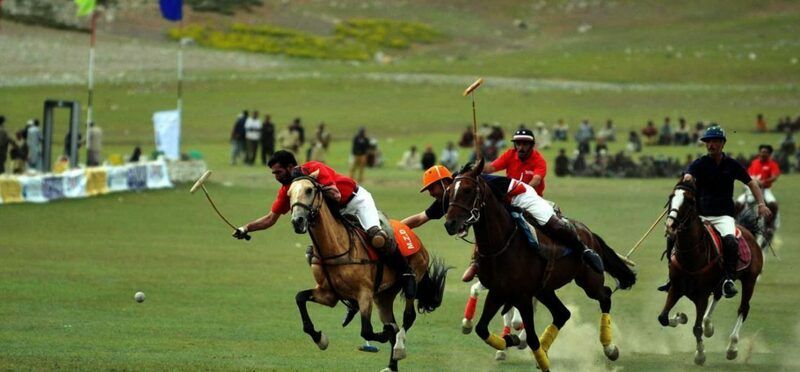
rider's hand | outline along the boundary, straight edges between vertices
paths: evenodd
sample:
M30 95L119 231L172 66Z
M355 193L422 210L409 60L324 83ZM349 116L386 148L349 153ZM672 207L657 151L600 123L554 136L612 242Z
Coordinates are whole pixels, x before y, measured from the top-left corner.
M247 234L247 230L246 226L242 226L242 227L237 228L232 235L235 238L240 240L243 239L250 240L250 236Z
M758 215L762 217L767 218L771 217L772 213L770 209L763 203L759 203L758 206Z

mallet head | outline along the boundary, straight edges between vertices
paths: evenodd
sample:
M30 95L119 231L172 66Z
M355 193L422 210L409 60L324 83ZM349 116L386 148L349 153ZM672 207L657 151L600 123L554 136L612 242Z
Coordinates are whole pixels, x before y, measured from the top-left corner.
M211 170L207 170L194 184L190 189L190 193L193 193L204 184L205 181L209 178L211 174Z
M463 93L463 97L468 95L478 88L483 82L483 78L479 78L472 84L468 87L467 87Z

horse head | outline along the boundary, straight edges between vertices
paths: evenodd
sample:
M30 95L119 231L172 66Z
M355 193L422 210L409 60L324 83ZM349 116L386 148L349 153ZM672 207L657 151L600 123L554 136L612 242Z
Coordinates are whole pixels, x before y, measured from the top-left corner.
M454 179L454 183L447 188L446 195L450 201L446 216L445 227L449 235L454 235L457 233L464 233L472 225L479 221L481 216L481 211L484 205L483 194L483 188L479 177L482 172L484 165L484 161L482 157L474 168L469 164L464 167Z
M681 179L677 184L669 198L668 204L669 208L666 220L667 234L674 235L679 231L689 226L697 215L697 201L695 195L696 189L693 181L685 180Z
M288 194L290 201L292 216L291 221L296 233L301 234L307 232L309 227L314 223L318 214L323 201L321 187L317 181L317 176L320 171L316 171L307 176L300 176L295 178L289 187Z

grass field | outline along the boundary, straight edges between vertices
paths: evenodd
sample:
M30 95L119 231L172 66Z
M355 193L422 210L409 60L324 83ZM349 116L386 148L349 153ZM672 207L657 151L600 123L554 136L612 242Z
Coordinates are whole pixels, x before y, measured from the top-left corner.
M609 117L617 123L619 137L652 119L659 125L664 116L721 122L729 132L728 152L751 154L759 143L779 144L782 135L752 133L756 113L764 113L770 125L785 115L797 116L800 105L800 45L796 39L800 17L798 3L789 1L661 2L657 1L445 2L308 2L297 5L274 1L240 19L263 19L324 34L333 19L352 17L391 17L426 22L450 36L444 43L408 50L389 65L306 60L195 48L188 49L182 150L199 150L214 173L208 188L224 213L237 224L266 214L278 185L262 167L229 167L227 139L236 114L245 107L270 113L279 127L300 115L310 135L319 121L327 122L335 140L329 156L332 167L345 170L350 138L360 125L379 140L388 166L368 172L365 184L382 209L397 219L420 211L429 204L429 196L417 193L421 174L394 169L394 164L410 145L441 147L471 123L470 102L459 93L479 75L487 78L477 97L478 122L500 122L507 132L519 124L565 119L574 131L577 121L588 117L597 127ZM355 351L361 343L358 324L342 329L343 308L309 307L316 325L330 337L331 347L322 353L302 330L293 295L314 285L303 255L310 238L293 233L286 218L269 231L255 233L251 242L236 241L200 195L190 195L186 184L171 190L121 194L38 205L1 205L0 213L0 369L163 370L377 370L387 365L387 346L377 355ZM599 307L572 284L559 292L574 314L549 353L555 370L678 371L693 367L694 339L689 326L666 330L655 321L666 295L654 290L666 277L666 265L658 259L663 248L662 228L657 229L634 256L639 280L633 290L614 294L614 336L622 354L618 362L606 362L598 341ZM715 315L716 335L706 342L706 370L768 371L800 369L793 350L800 344L800 323L794 317L800 302L800 280L792 272L797 254L800 175L784 175L773 188L783 207L776 251L781 260L769 254L743 331L738 361L725 361L724 351L739 301L724 300ZM159 36L166 26L144 38L121 30L134 29L136 16L122 14L122 21L99 36L95 118L105 132L104 155L129 153L136 143L152 151L152 112L174 107L174 45ZM40 116L45 98L85 100L86 35L25 26L3 20L0 48L9 51L0 67L0 113L8 117L7 128L16 131L28 118ZM512 351L508 362L493 361L493 351L474 335L461 335L460 323L469 285L459 281L472 247L447 235L439 222L418 229L427 248L453 266L442 308L420 317L408 336L408 357L399 367L408 370L530 370L534 363L528 352ZM671 179L639 180L557 178L550 175L546 196L560 204L568 216L583 220L619 252L625 254L658 215L674 183ZM703 151L700 147L646 147L644 154L683 157ZM544 311L535 317L541 331L550 319ZM684 300L675 308L692 316L694 309ZM525 31L512 26L516 17L530 23ZM148 296L140 305L131 297L140 289ZM551 162L561 144L543 152ZM57 150L64 132L56 130ZM620 142L611 145L612 153L623 148ZM154 4L140 18L154 15Z

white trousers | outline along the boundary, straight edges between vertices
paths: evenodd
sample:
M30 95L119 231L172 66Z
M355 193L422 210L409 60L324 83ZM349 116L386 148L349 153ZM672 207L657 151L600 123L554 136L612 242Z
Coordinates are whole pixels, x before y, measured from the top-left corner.
M354 193L354 197L345 207L341 209L342 213L353 215L357 217L362 227L366 230L374 226L380 226L380 221L376 205L371 195L364 187L359 185L358 191Z
M744 204L748 204L756 202L754 196L749 188L745 188L745 192L737 198L737 202ZM775 197L770 188L762 189L762 193L765 203L773 203L777 202Z
M551 203L542 198L531 186L524 184L526 192L513 197L510 205L521 208L531 214L540 225L545 225L555 213L554 209Z
M735 232L735 221L733 217L725 215L726 216L700 216L701 220L705 222L710 222L714 227L723 237L729 235L734 236Z

